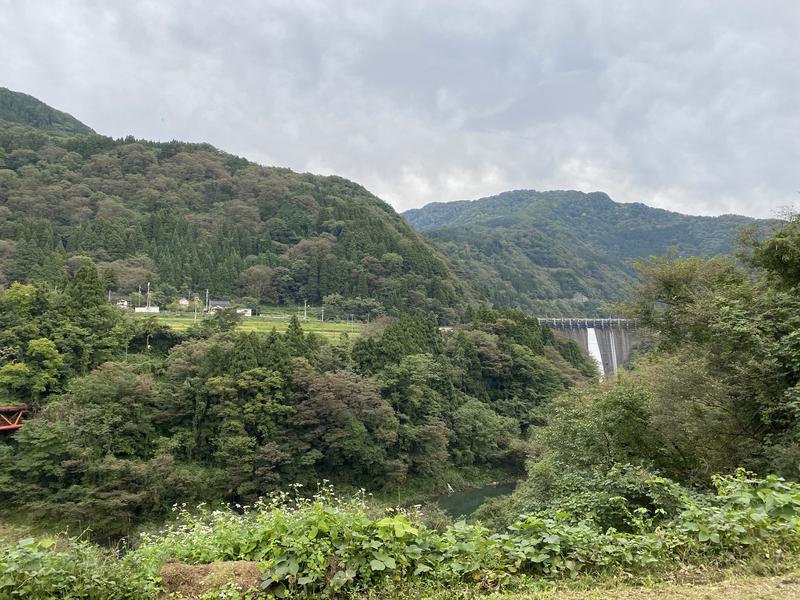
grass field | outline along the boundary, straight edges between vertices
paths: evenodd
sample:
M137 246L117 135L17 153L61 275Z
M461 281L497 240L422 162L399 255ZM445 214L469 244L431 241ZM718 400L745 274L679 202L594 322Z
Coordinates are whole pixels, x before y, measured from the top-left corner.
M310 316L306 322L301 319L301 326L305 332L313 332L333 339L344 333L351 335L358 335L362 324L356 322L352 323L328 321L323 322ZM288 312L284 314L279 313L272 315L249 317L243 317L239 329L243 331L251 331L263 333L268 333L274 328L280 332L287 330L290 316ZM195 322L193 313L186 314L164 312L153 315L138 313L134 315L138 318L145 318L154 317L160 322L177 331L185 331ZM198 314L198 322L205 317Z

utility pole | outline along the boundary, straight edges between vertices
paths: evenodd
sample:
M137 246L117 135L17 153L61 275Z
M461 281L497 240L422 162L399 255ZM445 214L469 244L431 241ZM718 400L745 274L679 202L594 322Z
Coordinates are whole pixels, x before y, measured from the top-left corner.
M307 310L308 306L307 303L307 299L304 299L304 321L307 321Z
M194 295L193 301L194 305L194 320L196 323L197 319L197 311L198 299L197 295Z
M206 312L207 314L210 310L210 308L209 291L210 290L206 289L206 295L205 293L206 301Z
M150 282L148 282L147 285L147 303L146 305L149 310L150 306Z
M324 322L324 305L321 309L321 322Z

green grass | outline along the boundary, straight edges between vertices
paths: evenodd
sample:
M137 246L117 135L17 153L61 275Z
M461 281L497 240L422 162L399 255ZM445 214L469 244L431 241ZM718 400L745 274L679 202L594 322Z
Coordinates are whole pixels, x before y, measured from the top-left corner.
M243 317L238 330L250 332L268 333L274 328L281 333L288 328L289 318L293 311L284 310L270 310L267 316ZM353 336L359 334L362 324L357 322L353 323L329 321L322 322L317 318L310 315L307 321L301 320L301 325L304 331L308 333L312 332L331 338L337 338L343 333ZM188 314L161 312L155 315L138 313L134 315L138 318L145 318L154 317L161 323L177 331L185 331L190 328L195 321L193 312ZM198 322L206 317L198 314Z

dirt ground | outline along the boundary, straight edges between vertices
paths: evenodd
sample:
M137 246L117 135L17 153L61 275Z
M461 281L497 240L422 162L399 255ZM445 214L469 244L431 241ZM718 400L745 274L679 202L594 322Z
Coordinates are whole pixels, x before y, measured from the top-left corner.
M503 596L503 600L568 600L753 600L800 600L800 574L795 573L787 576L734 578L713 583L691 584L663 584L649 588L626 587L602 588L585 592L558 592L542 596Z
M233 562L218 562L200 565L188 565L177 562L166 563L160 570L165 591L160 597L164 600L194 600L200 598L203 594L226 584L234 584L238 592L245 592L251 589L260 590L260 574L257 562L239 561Z

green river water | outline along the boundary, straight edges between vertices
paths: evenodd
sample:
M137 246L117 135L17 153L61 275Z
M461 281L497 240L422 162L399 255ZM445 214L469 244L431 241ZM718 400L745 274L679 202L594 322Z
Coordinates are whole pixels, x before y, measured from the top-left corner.
M479 488L474 488L456 492L438 497L436 501L441 508L453 518L466 517L474 512L488 499L510 494L515 488L515 483L503 483L493 486L487 486Z

